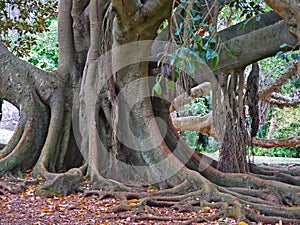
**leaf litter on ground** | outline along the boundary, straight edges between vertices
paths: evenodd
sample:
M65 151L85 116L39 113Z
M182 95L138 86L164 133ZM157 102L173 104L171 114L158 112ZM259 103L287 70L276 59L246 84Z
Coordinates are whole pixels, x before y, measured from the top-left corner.
M41 184L29 185L26 190L19 194L14 194L4 191L0 192L0 225L49 225L68 224L72 225L81 224L105 225L126 224L159 224L163 225L176 224L186 224L187 221L193 218L198 218L210 216L218 213L219 209L213 209L209 207L199 207L199 211L187 212L181 212L175 209L164 207L163 208L146 206L142 209L126 211L116 213L109 210L117 206L121 200L111 197L100 200L95 194L86 198L82 192L65 196L60 196L49 198L35 195L34 190ZM197 223L189 223L202 225L206 224L219 225L233 224L244 225L248 223L241 222L237 223L235 219L231 218L221 218L216 221ZM130 199L127 204L135 204L139 203L139 199ZM82 189L90 189L86 181ZM30 175L26 175L24 180L31 180ZM150 189L146 192L155 193L155 190Z

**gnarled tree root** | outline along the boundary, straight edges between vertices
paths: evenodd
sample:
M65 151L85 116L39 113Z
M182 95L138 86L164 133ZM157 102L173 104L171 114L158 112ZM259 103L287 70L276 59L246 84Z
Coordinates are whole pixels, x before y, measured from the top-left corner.
M170 189L154 191L144 189L144 191L137 191L133 189L130 191L117 191L113 190L109 191L86 191L84 196L97 195L102 199L107 197L111 197L122 200L119 204L108 211L112 212L133 211L142 213L149 212L149 207L170 207L180 211L198 212L205 207L217 208L219 212L208 217L199 216L194 218L184 218L178 219L188 225L193 222L212 221L226 217L234 218L238 221L251 222L258 222L277 223L281 221L284 223L300 224L300 208L293 205L287 200L277 200L284 197L277 195L275 190L268 189L262 190L256 190L244 188L231 188L221 187L207 181L200 186L203 188L189 192L190 188L185 188L190 184L187 180L176 186ZM155 220L162 221L166 218L161 215L151 215L148 220ZM137 220L143 219L147 220L149 216L134 217ZM294 203L299 202L295 199ZM178 218L172 218L175 220Z
M68 171L69 172L58 174L53 174L52 179L49 180L35 190L35 194L50 197L59 196L63 195L64 196L73 193L78 192L82 184L83 180L83 175L82 170L81 170L77 168L73 168Z
M0 194L6 195L6 192L8 192L12 194L16 194L21 193L26 190L26 186L22 184L8 184L10 183L0 181Z

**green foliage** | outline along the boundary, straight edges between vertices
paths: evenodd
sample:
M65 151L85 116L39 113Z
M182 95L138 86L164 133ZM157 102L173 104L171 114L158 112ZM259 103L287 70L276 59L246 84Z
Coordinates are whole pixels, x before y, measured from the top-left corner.
M276 112L277 123L276 121L277 128L273 133L274 138L280 139L287 138L298 135L299 137L300 135L300 119L299 121L300 115L300 106L296 107L298 108L292 108L290 107L283 110L279 108L275 108Z
M218 44L215 35L215 28L206 23L203 23L202 12L196 9L194 4L201 4L200 1L181 1L186 3L180 15L183 16L183 20L179 22L174 21L174 34L170 34L177 46L176 50L172 53L165 53L161 57L166 58L174 69L174 77L179 78L181 73L187 75L194 74L202 65L202 63L211 62L213 69L217 66L219 59ZM157 79L152 89L152 93L155 93L161 96L162 89L160 85L160 79ZM168 26L168 22L166 19L161 25L157 33L159 33ZM166 88L171 89L175 87L172 83L168 83ZM176 18L176 12L173 17Z
M160 26L157 32L157 34L160 34L163 30L167 28L168 24L168 20L166 19L165 19Z
M223 8L219 15L219 27L223 28L231 26L243 21L245 21L246 22L241 24L240 29L244 29L245 25L249 22L249 20L255 16L256 16L256 20L252 20L252 24L253 23L260 21L260 14L271 10L271 9L264 1L260 0L240 0L238 1L230 0Z
M285 108L271 107L267 116L267 120L265 126L260 126L258 137L261 138L268 138L267 135L269 131L271 115L276 116L276 125L275 129L271 132L271 137L277 139L284 139L300 135L300 123L299 119L300 115L300 106L296 107L298 108L284 107ZM299 55L299 51L289 52L279 51L276 56L266 59L260 61L260 65L265 78L260 80L260 86L263 86L275 80L283 73L284 73L290 62L295 60L294 55ZM256 155L267 156L295 157L300 157L300 145L295 147L286 147L267 149L259 148L255 148L254 151ZM299 76L293 76L278 92L286 96L290 96L297 91L300 87L300 81ZM287 47L291 47L283 43L280 47L283 49Z
M258 156L264 156L281 157L298 158L300 158L300 147L287 147L275 148L267 149L256 147L253 150L255 155Z
M267 8L264 2L259 0L254 1L252 0L237 0L239 1L230 0L228 5L234 8L237 9L235 10L240 12L240 17L242 17L242 19L249 19L261 13L265 12L266 8Z
M276 53L276 56L277 58L285 60L287 63L294 60L300 60L300 54L296 52L291 52L285 53L284 51L280 51ZM281 45L280 48L284 48L286 47L285 43ZM283 46L285 47L282 47Z
M32 34L33 38L36 39L36 45L32 46L27 57L23 58L27 61L38 67L47 71L52 71L57 68L58 62L58 53L57 32L57 19L52 19L46 22L50 23L48 31L42 33L36 34Z
M217 47L218 46L217 42L218 42L215 36L215 27L211 26L205 22L201 11L197 8L197 4L201 4L200 1L185 1L186 3L185 8L183 8L183 20L177 24L175 22L175 30L174 34L176 37L176 41L179 45L175 52L169 55L171 65L175 66L175 68L180 68L188 73L193 73L197 70L201 63L211 61L213 67L216 67L219 60L219 55Z
M25 56L29 54L30 48L36 44L36 40L33 34L41 33L48 30L48 25L46 21L51 18L57 15L58 0L32 0L28 1L24 0L17 0L15 1L0 1L0 16L1 20L0 25L0 37L1 41L7 45L17 56Z
M181 132L181 135L182 137L189 146L193 149L199 148L203 146L198 146L197 144L199 136L199 133L195 131L187 131L189 130Z
M152 95L153 97L155 93L160 96L161 96L162 92L161 83L163 76L161 73L159 73L156 78L156 83L154 85L152 89Z
M209 111L209 108L208 101L205 97L201 97L199 98L193 99L192 102L184 106L178 111L178 115L179 117L188 116L194 116L199 115L197 116L202 116L206 115Z

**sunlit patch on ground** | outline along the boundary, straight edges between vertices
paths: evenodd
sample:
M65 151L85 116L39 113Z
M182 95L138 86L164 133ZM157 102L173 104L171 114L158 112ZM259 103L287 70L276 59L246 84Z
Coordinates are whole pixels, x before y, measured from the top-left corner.
M0 129L0 143L5 144L7 143L13 134L13 131L2 129Z

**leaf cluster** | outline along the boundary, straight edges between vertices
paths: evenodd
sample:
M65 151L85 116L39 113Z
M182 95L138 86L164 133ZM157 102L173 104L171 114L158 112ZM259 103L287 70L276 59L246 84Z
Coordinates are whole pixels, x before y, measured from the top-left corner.
M34 34L41 33L48 30L49 23L47 21L51 18L57 16L58 2L57 0L32 0L28 1L24 0L9 0L5 1L0 1L0 37L1 41L5 43L17 56L21 56L28 55L31 47L36 44L36 39L31 35Z
M239 0L237 1L233 0L229 0L229 4L228 2L229 7L232 7L241 12L241 17L247 19L249 19L260 14L265 12L268 8L263 1L259 0L252 1L248 0Z

